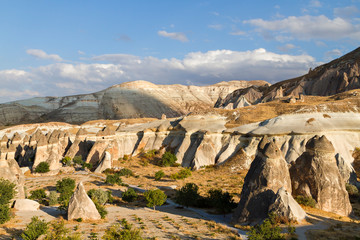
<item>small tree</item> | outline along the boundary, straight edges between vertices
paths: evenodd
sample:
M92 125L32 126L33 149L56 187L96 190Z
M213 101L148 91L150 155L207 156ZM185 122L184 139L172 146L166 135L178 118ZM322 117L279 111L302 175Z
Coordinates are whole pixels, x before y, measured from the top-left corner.
M30 195L31 194L29 198L35 200L41 201L45 198L47 197L44 189L35 189L37 190L30 191Z
M46 173L50 171L50 168L48 163L46 162L43 162L39 163L35 169L35 172L38 173Z
M164 204L166 201L167 197L165 193L159 189L155 189L157 190L149 190L144 193L145 198L146 198L148 208L149 207L153 207L154 211L156 206L160 206Z
M133 227L133 225L128 223L124 218L121 224L122 225L118 224L113 225L106 230L104 235L103 238L105 240L119 240L117 239L124 240L140 240L144 239L140 236L142 235L140 230Z
M177 157L173 154L172 153L167 151L168 152L165 152L162 156L161 160L160 161L160 165L164 167L169 166L173 166L177 160Z
M60 209L64 209L65 210L68 206L69 201L74 189L75 189L75 180L74 180L70 178L65 178L56 182L56 189L60 194L59 200L61 204Z
M162 179L165 175L165 174L161 169L159 172L158 170L155 174L155 180L157 181L161 180L161 177Z
M105 183L109 184L110 185L120 185L124 184L122 182L122 180L119 175L115 174L108 174L106 177Z
M9 204L4 204L0 205L0 224L2 224L10 220L11 216L10 213L10 209L8 205Z
M46 220L41 220L36 216L31 218L31 222L26 226L26 228L22 234L21 233L21 238L25 240L35 240L39 238L39 237L47 232L48 226L47 222L44 221Z
M87 192L87 193L90 198L95 202L95 201L102 205L105 205L109 198L108 192L105 191L101 189L92 189Z
M269 216L262 224L253 226L250 230L248 239L251 240L258 240L262 239L267 240L282 240L286 238L281 233L281 229L276 222L275 217L277 217L271 214Z
M234 202L233 198L228 192L224 192L220 189L212 189L208 191L208 199L212 207L216 208L218 211L225 214L226 213L231 212L232 209L236 207L236 205Z
M61 161L61 163L65 166L70 166L72 162L71 158L69 156L65 156Z
M182 169L177 173L171 175L170 178L175 180L176 179L184 179L191 176L192 174L191 169L189 168L184 168Z
M133 188L129 188L123 193L122 198L123 200L128 202L132 202L136 200L138 196L134 189Z
M190 206L194 206L197 202L200 197L198 190L199 189L197 185L193 183L188 183L176 192L176 202L181 205L188 207Z
M16 191L15 190L16 184L11 182L11 181L0 178L0 205L7 204L9 204L11 199L13 199L15 195Z
M49 204L51 206L58 204L58 197L56 191L50 191L48 198Z

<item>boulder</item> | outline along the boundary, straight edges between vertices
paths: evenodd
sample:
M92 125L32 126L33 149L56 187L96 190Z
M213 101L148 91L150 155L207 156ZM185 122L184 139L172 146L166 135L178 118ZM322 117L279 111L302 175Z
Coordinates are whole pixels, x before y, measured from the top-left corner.
M233 223L248 224L256 224L267 218L269 212L269 208L273 203L276 194L280 188L284 187L284 189L291 193L291 182L287 164L282 153L273 141L267 142L265 137L259 144L257 155L251 165L245 179L239 204L233 215L232 220Z
M37 202L33 200L27 199L16 199L14 205L14 209L18 210L19 211L36 211L40 208L40 204Z
M107 150L106 152L105 150L104 155L99 165L94 172L97 173L101 173L107 169L111 169L112 167L112 162L111 155Z
M275 196L273 202L270 206L269 208L269 212L273 212L274 213L281 218L293 221L297 221L298 222L302 220L306 217L306 213L305 212L301 207L294 199L291 194L289 194L283 187L278 190L278 191Z
M82 183L81 181L77 186L77 187L74 193L70 199L68 209L68 220L76 219L81 218L84 220L97 220L101 219L101 217L94 203L88 196Z
M337 165L340 173L345 182L356 186L360 183L357 182L357 176L355 171L352 165L344 160L344 159L338 152L335 156Z
M344 179L340 175L336 162L334 148L331 142L324 136L323 137L315 136L306 143L306 150L293 164L290 169L290 173L292 184L293 196L301 195L311 197L317 202L316 207L322 210L327 211L346 216L350 214L352 210L347 191L346 191Z

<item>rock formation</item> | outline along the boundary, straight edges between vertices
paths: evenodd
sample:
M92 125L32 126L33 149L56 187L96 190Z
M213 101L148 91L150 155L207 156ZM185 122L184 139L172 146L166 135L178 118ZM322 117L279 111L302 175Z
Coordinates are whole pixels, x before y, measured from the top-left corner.
M111 154L107 151L105 151L102 160L99 165L94 172L97 173L101 173L107 169L111 169L112 167L112 163Z
M18 210L19 211L35 211L39 209L40 208L40 204L37 202L33 200L27 199L16 199L14 205L14 209Z
M88 196L82 183L81 181L77 186L74 193L70 199L68 209L68 220L76 219L81 218L84 220L97 220L101 219L101 217L94 203Z
M336 163L334 147L328 139L324 136L321 137L315 136L306 143L306 151L293 164L290 169L290 173L291 177L293 194L294 196L301 195L313 198L317 202L316 207L322 210L327 211L346 216L350 214L352 210L347 191L346 190L344 181L340 174Z
M251 164L250 168L245 178L240 200L239 204L232 217L232 222L237 223L258 223L265 219L268 215L270 206L274 203L274 200L279 189L283 187L288 192L291 194L291 182L287 164L281 152L273 141L268 142L265 138L259 143L258 152L254 160Z

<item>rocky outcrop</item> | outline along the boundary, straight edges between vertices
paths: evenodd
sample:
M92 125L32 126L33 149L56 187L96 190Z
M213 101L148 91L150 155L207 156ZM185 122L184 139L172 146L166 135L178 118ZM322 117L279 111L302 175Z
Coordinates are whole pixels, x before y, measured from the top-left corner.
M300 95L328 96L354 89L360 88L360 71L359 67L360 61L360 48L358 48L353 51L341 57L321 66L309 71L306 75L296 78L279 82L270 86L265 85L260 87L252 86L248 88L236 90L224 98L219 98L215 105L218 108L234 109L238 107L236 103L245 99L248 103L254 104L271 101L279 98L286 97L293 102L298 98L301 102Z
M112 162L111 155L107 150L106 152L105 150L104 155L99 165L94 172L97 173L101 173L107 169L111 169L112 167Z
M104 119L142 118L146 117L161 118L164 113L168 117L177 117L194 111L212 108L214 104L219 97L223 98L228 94L237 89L244 88L254 85L269 85L264 81L237 81L221 82L213 85L205 86L163 85L158 85L144 81L134 81L113 86L100 92L89 94L61 97L52 97L36 98L0 104L0 125L39 122L57 121L75 123L81 123L92 120Z
M306 143L306 151L293 164L290 169L290 172L292 184L293 196L301 195L313 198L317 202L316 207L323 210L346 216L351 213L352 209L347 192L345 188L345 183L339 172L336 162L334 148L330 141L324 136L321 137L315 136Z
M89 197L86 192L82 182L80 182L77 186L74 193L70 199L68 209L68 220L76 219L81 218L84 220L97 220L101 219L101 217L94 203Z
M36 211L40 208L40 204L37 202L33 200L27 199L16 199L14 205L14 209L20 211Z
M258 148L258 152L254 160L251 164L250 168L246 176L242 190L239 204L234 213L232 219L232 223L251 224L258 223L268 217L269 209L274 202L278 190L283 187L285 190L291 194L291 182L287 164L281 152L273 141L268 142L267 139L263 139L259 144Z

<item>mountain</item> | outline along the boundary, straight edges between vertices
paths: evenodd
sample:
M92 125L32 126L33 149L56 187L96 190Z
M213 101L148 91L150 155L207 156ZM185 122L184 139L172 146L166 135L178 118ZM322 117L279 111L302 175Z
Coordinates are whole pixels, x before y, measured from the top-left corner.
M237 81L221 82L213 85L205 86L163 85L158 85L144 81L135 81L115 85L105 90L89 94L60 97L41 97L0 104L0 125L12 125L26 123L57 121L72 123L82 123L90 120L103 119L146 118L160 118L164 114L169 117L177 117L193 111L202 110L213 107L214 104L219 97L224 97L235 90L252 86L269 85L264 81Z
M299 77L279 82L273 85L265 86L251 86L247 88L236 90L224 98L220 97L214 106L217 108L233 109L258 103L271 101L275 99L288 98L297 98L301 95L328 96L354 89L360 88L360 78L359 80L360 71L359 67L360 61L360 48L358 48L353 51L345 55L326 64L319 66L314 69L310 69L308 73Z

